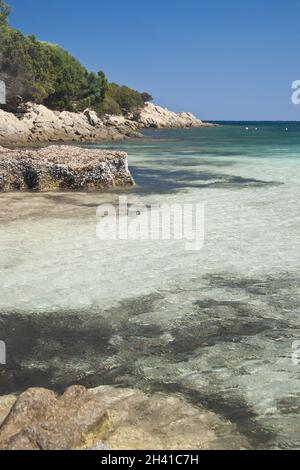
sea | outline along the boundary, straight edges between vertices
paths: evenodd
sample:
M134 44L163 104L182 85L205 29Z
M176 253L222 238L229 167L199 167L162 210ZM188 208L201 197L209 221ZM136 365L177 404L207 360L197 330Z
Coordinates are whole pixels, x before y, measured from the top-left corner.
M136 182L136 187L97 193L0 194L0 339L6 347L6 364L0 365L0 394L19 392L33 386L44 386L60 391L72 384L82 384L91 387L107 384L182 395L194 405L208 409L231 421L256 449L300 449L300 122L225 122L222 127L180 130L146 130L142 139L117 143L83 145L88 148L119 149L128 152L130 169ZM131 207L148 212L153 207L201 207L201 243L193 250L179 235L152 239L145 237L99 237L99 214L104 206L115 207L118 220L120 199ZM141 215L139 210L134 217L131 213L131 222Z

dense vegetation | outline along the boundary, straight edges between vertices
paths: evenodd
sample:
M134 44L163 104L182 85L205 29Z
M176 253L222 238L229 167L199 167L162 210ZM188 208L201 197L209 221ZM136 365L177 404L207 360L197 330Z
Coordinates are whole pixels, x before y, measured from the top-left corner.
M89 107L100 113L126 114L142 107L146 101L152 100L152 96L147 93L140 93L125 86L120 86L114 83L110 84L102 70L98 74L90 72L66 51L59 46L39 41L33 36L27 36L9 26L8 19L10 12L10 8L5 1L0 0L0 78L7 83L7 99L9 105L14 106L19 96L25 101L31 101L44 104L52 109L60 110L79 111Z

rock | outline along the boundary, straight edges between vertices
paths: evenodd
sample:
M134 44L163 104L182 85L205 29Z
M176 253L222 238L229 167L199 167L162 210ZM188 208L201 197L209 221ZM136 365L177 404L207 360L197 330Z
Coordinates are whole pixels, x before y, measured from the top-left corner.
M74 113L65 111L61 112L51 110L42 105L38 105L33 103L27 103L23 108L22 114L17 115L0 110L0 144L9 145L16 145L32 143L57 142L78 142L82 141L89 142L98 142L137 137L141 136L134 126L125 122L121 126L112 124L108 127L100 119L94 111L88 109L83 113Z
M44 389L30 389L20 396L14 406L7 421L2 426L0 430L0 448L6 450L16 449L21 450L60 450L79 449L90 445L93 441L92 436L101 432L107 420L107 414L99 404L97 398L83 387L70 387L62 397L58 397L55 393Z
M0 426L1 426L7 417L11 409L15 403L17 399L17 397L13 395L6 395L8 396L0 397Z
M10 150L0 147L0 191L4 192L15 191L37 191L46 192L56 190L64 191L69 190L77 191L100 190L113 187L134 185L133 179L128 168L127 154L123 152L87 149L71 146L51 146L41 149L26 149Z
M176 113L164 108L155 105L151 103L147 103L143 109L140 113L137 119L138 123L143 127L148 128L184 128L217 127L212 124L204 123L200 120L196 118L193 114L189 113Z
M0 429L0 449L9 450L68 450L81 449L100 450L104 449L125 450L185 450L250 449L250 445L245 438L238 433L235 426L209 411L192 406L179 396L170 396L158 393L149 396L139 391L128 389L119 389L111 387L101 387L91 390L76 386L69 388L61 398L53 392L43 389L29 389L18 398L5 422Z
M97 126L100 122L100 120L97 115L95 111L88 109L86 109L83 113L88 119L90 125L93 126Z
M0 145L15 145L33 143L56 142L96 142L122 140L129 138L136 138L142 136L139 131L144 128L180 128L203 127L215 127L215 125L204 123L190 113L176 113L150 103L146 104L140 112L127 116L106 116L101 120L93 110L87 109L82 113L52 111L44 106L26 102L22 107L22 113L17 115L0 110Z
M20 433L21 434L14 435L9 441L6 446L3 447L3 450L16 451L37 451L41 450L37 443L34 442L30 437Z
M109 426L106 432L101 435L101 439L108 443L116 450L206 450L249 449L250 445L245 438L238 433L235 426L209 411L195 407L186 402L182 397L157 393L149 397L140 391L128 389L118 389L110 387L100 387L92 391L100 402L102 407L107 410L109 418Z
M108 445L103 443L104 442L100 442L96 443L94 447L88 450L99 451L108 450L112 450L112 447Z
M123 116L107 115L106 114L104 121L105 126L110 129L114 129L116 130L122 135L129 138L133 136L135 134L139 135L138 131L142 128L142 125L130 118L130 119Z

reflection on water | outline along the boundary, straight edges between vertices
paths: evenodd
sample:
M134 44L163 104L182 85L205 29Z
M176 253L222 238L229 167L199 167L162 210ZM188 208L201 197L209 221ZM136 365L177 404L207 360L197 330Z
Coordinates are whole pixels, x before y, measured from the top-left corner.
M61 389L74 382L87 385L114 384L183 393L190 400L218 412L235 423L256 448L300 448L300 367L292 363L292 343L300 339L299 302L300 259L299 176L300 125L292 125L289 137L279 124L261 126L259 132L246 132L243 126L199 130L150 132L144 141L117 145L130 153L130 165L139 186L128 193L129 202L147 204L204 202L206 207L205 222L205 246L201 252L185 252L182 242L100 242L96 237L96 207L105 201L117 204L119 193L96 194L0 195L1 244L0 265L0 339L7 343L7 367L0 367L0 394L20 390L33 385L48 386Z

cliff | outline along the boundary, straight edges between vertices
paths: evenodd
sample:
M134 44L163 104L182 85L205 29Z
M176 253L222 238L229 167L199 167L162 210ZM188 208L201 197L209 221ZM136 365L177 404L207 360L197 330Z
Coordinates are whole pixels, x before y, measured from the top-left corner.
M4 192L13 191L39 191L46 192L56 190L75 190L79 191L100 190L122 186L133 186L134 182L128 168L127 154L123 152L99 150L90 150L72 146L50 146L36 150L27 150L23 149L11 150L0 147L0 191Z

